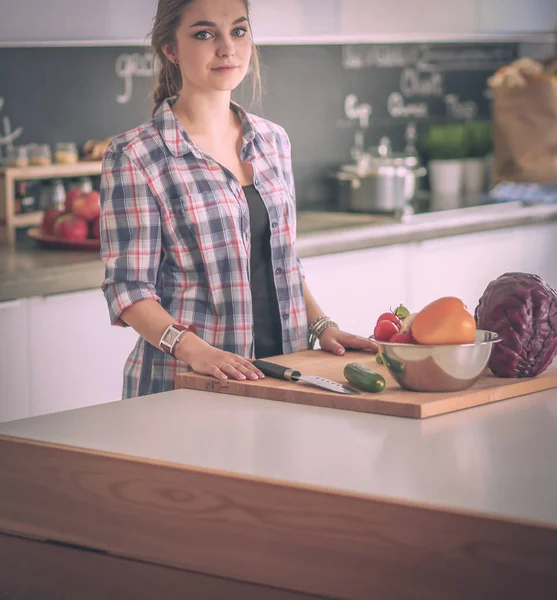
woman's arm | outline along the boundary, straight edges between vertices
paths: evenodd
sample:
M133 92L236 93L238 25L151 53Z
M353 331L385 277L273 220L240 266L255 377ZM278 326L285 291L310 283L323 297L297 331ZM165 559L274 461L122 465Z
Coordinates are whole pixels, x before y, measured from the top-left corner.
M305 306L307 315L308 322L308 326L321 316L324 316L324 314L310 290L305 278L303 280L303 290L305 302Z
M106 267L105 279L102 286L108 305L112 323L116 325L130 325L149 343L158 349L161 338L167 327L177 321L160 305L156 287L156 283L162 246L161 221L158 204L145 178L143 171L124 151L111 148L104 155L101 189L101 255ZM192 332L183 334L173 350L177 359L188 364L194 371L224 379L230 377L236 379L257 379L263 374L253 366L250 360L211 346Z
M177 322L156 300L151 300L148 299L139 301L124 309L120 317L125 323L133 328L139 335L156 348L160 348L159 343L162 336L168 327ZM185 332L176 346L175 354L180 349L181 360L188 363L188 349L193 345L192 338L201 339L191 332Z
M344 355L346 349L357 349L377 352L377 348L376 344L367 338L345 332L334 326L329 326L319 337L319 343L322 349L338 355ZM315 320L324 315L316 300L312 294L304 277L303 282L303 287L307 317L308 317L308 326L312 324Z
M174 355L176 359L189 365L196 373L211 375L220 379L231 377L237 379L257 379L264 376L249 360L232 353L215 348L190 331L182 335L174 349ZM161 337L169 325L177 322L156 300L145 299L137 302L125 308L120 317L124 322L132 327L149 343L158 348Z

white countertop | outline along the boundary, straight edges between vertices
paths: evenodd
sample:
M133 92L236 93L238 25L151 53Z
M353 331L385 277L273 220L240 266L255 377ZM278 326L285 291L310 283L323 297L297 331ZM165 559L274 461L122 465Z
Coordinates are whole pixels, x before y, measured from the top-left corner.
M524 205L518 201L503 203L471 206L450 210L418 214L407 214L400 219L354 213L341 214L338 225L334 230L327 226L327 222L332 223L335 213L300 213L298 219L298 238L296 244L297 253L301 258L389 245L406 243L483 231L487 231L551 221L557 219L557 204ZM361 222L357 228L353 226L359 216ZM350 224L348 219L352 219L354 223Z
M291 483L315 486L353 493L399 499L405 501L557 526L557 390L552 390L420 421L186 390L165 393L0 424L0 434L96 450Z

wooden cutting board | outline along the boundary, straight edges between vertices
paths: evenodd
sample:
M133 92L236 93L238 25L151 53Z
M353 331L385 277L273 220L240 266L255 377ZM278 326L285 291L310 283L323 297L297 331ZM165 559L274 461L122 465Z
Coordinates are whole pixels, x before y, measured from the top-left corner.
M362 392L359 396L329 392L301 382L295 383L267 377L257 381L220 380L190 372L179 374L177 378L177 387L325 407L421 419L524 395L543 390L557 387L557 364L555 363L542 374L534 378L513 379L495 377L488 371L471 388L458 392L423 393L403 390L389 374L385 366L376 364L375 355L359 352L349 352L341 358L317 349L267 359L273 362L298 370L304 375L317 375L342 383L347 383L343 375L344 366L351 362L359 362L384 376L387 384L386 389L379 394Z

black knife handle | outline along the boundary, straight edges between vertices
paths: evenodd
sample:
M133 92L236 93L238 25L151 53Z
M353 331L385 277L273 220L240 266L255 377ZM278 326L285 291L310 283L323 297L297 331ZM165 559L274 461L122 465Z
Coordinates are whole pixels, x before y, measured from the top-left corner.
M271 362L258 359L253 362L253 365L264 373L265 375L279 379L282 379L290 381L298 381L301 376L301 372Z

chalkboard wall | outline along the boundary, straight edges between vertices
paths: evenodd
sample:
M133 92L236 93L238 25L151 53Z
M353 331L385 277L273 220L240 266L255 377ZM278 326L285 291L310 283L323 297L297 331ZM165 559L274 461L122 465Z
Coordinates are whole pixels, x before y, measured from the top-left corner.
M517 57L517 44L341 45L265 46L260 49L262 61L263 95L261 104L252 106L251 110L283 125L291 137L299 208L329 208L335 205L327 175L331 168L350 161L350 153L357 129L364 131L365 145L376 145L381 136L390 135L395 150L403 149L406 126L413 121L421 131L429 122L473 118L489 118L490 102L486 94L486 79L494 70ZM102 139L134 127L150 117L153 80L151 58L146 48L0 48L0 148L11 134L15 144ZM235 96L246 108L250 107L251 87L247 83Z

